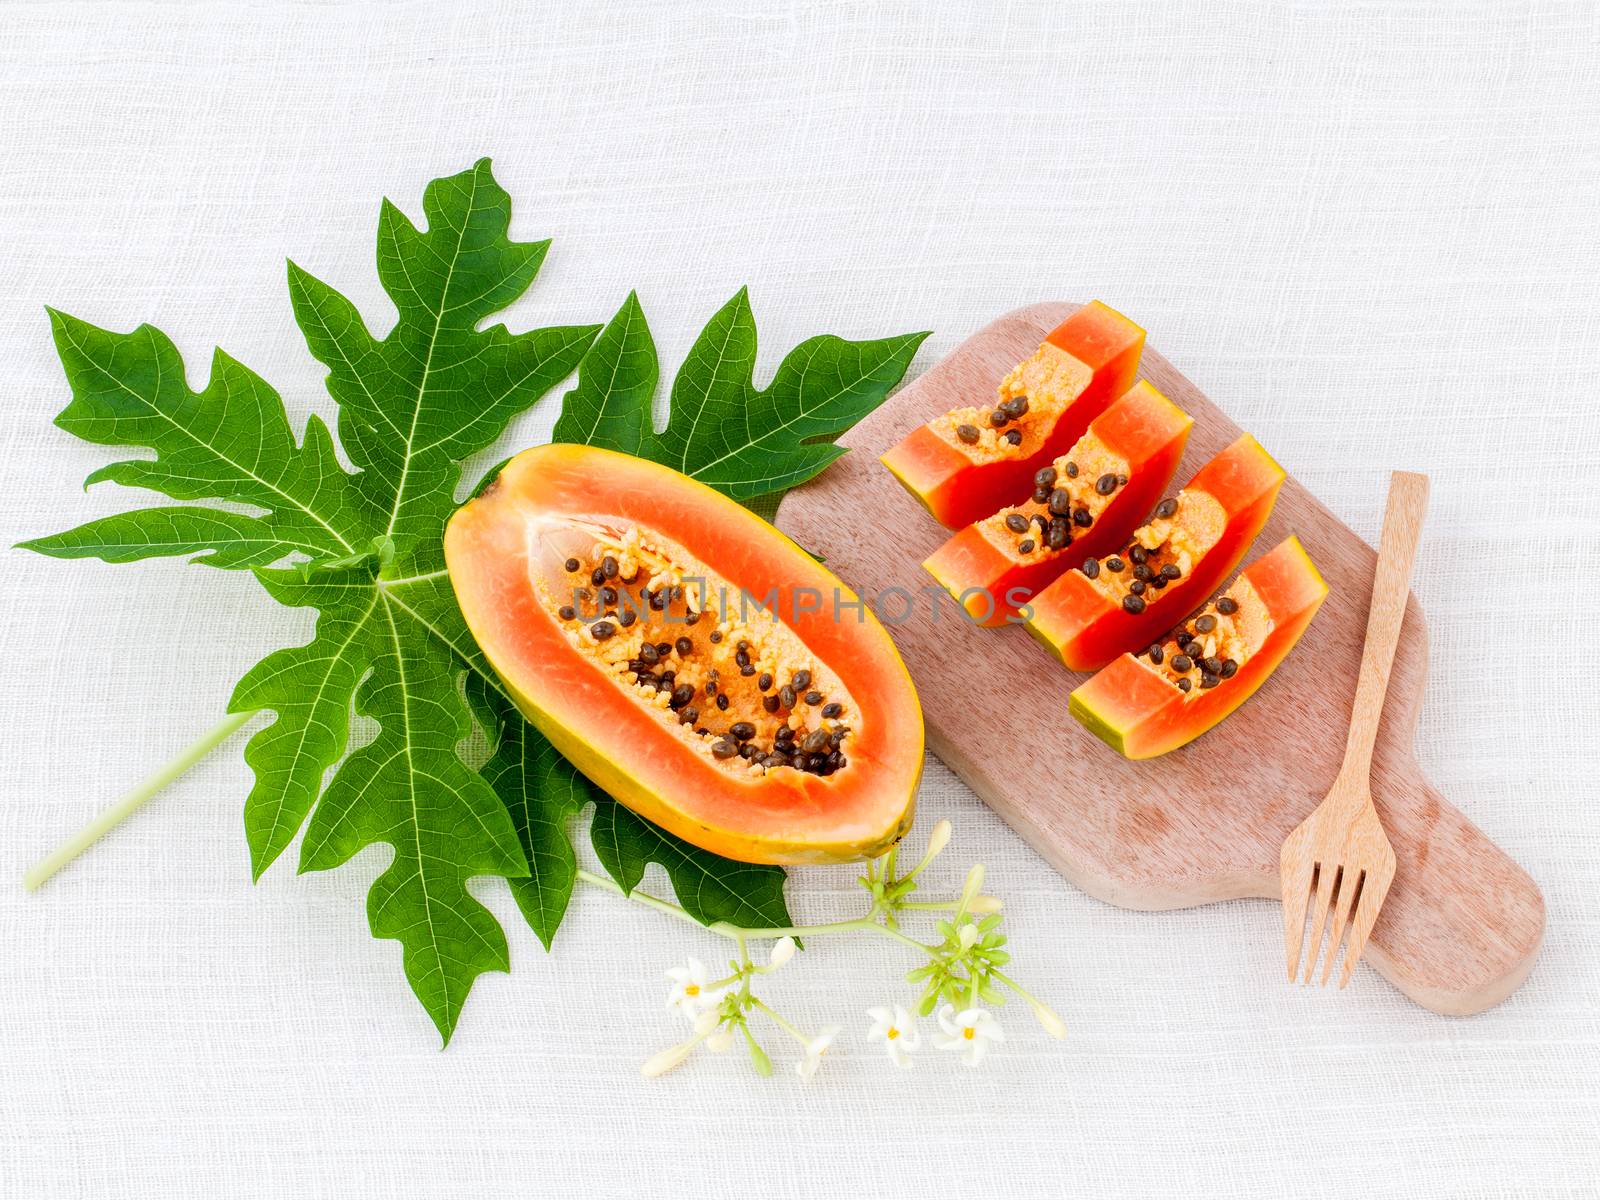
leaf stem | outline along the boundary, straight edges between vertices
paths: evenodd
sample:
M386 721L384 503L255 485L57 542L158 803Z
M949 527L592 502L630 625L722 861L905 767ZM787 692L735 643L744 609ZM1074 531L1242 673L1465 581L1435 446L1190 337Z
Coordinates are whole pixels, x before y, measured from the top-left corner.
M25 889L33 891L167 787L172 784L257 714L258 710L232 714L114 804L103 811L59 847L24 874ZM828 923L779 927L747 928L721 921L706 925L678 905L636 889L629 893L610 878L579 868L576 872L577 879L636 902L698 928L736 942L746 962L745 941L751 938L774 939L790 936L800 938L867 930L933 956L937 949L875 919L882 905L878 902L862 917ZM901 907L934 909L951 907L944 904L902 903ZM957 901L958 915L964 905ZM1021 995L1021 989L1007 981Z
M68 840L26 872L23 883L29 892L35 890L71 861L140 808L145 803L183 775L257 714L250 711L230 715L188 748L128 793L116 803L102 811Z

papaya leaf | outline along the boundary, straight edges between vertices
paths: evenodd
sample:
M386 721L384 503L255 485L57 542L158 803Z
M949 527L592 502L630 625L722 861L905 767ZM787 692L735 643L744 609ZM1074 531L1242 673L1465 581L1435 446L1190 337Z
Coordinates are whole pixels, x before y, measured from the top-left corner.
M57 426L85 440L104 445L144 447L155 451L155 458L114 462L90 474L85 486L106 480L157 491L177 500L215 499L265 508L269 515L251 525L239 521L234 513L209 508L145 510L104 519L24 546L61 557L101 556L113 561L210 550L204 561L223 567L251 566L297 552L310 557L350 554L367 539L376 514L364 508L354 480L337 462L328 430L316 417L309 420L302 445L295 445L280 396L255 373L219 349L213 356L210 382L200 394L189 390L179 351L166 335L146 324L127 334L116 334L52 309L49 313L56 347L72 390L72 400L56 419Z
M314 555L324 550L314 539L297 537L275 529L269 520L239 513L196 506L159 506L103 517L62 533L21 543L24 548L60 558L99 558L116 564L157 556L196 555L194 561L221 567L245 567L271 564L290 554Z
M527 876L511 880L510 887L521 912L546 948L550 947L568 906L576 882L577 860L568 830L569 823L590 801L613 803L561 757L550 743L522 718L516 707L481 675L474 673L467 678L468 694L492 738L495 752L481 773L505 805L530 867Z
M743 502L780 493L813 477L844 453L832 441L879 405L903 377L927 332L852 342L832 335L812 337L787 353L766 390L753 385L757 332L746 289L741 289L709 320L672 384L669 420L660 432L652 429L651 404L659 371L655 347L636 297L632 293L598 338L580 368L578 385L564 397L562 414L554 429L554 440L598 445L662 462Z
M529 287L549 246L509 239L510 201L484 160L459 175L434 181L423 194L424 229L385 201L378 230L378 272L399 317L383 337L374 337L353 305L330 286L291 263L288 283L296 317L339 405L339 439L356 471L340 466L328 428L313 417L297 446L279 395L247 367L218 350L204 391L192 392L174 343L149 325L121 335L55 311L50 318L73 398L56 423L89 442L152 449L156 457L112 463L89 477L152 489L182 501L216 500L266 510L259 518L204 506L129 512L28 544L44 554L117 560L192 553L213 567L250 568L273 599L320 612L311 643L274 652L244 675L230 700L231 712L271 709L276 717L245 748L257 778L244 809L253 869L258 877L305 828L299 869L328 870L376 842L392 847L392 861L372 886L367 910L373 935L400 941L406 978L447 1042L476 976L508 967L506 940L496 920L466 889L472 875L528 878L530 868L513 820L490 779L469 767L457 751L471 720L459 683L463 668L488 673L449 595L441 539L464 457L490 446L513 418L573 371L600 329L591 325L509 332L502 324L478 327ZM375 740L347 755L352 707L378 724ZM298 569L266 565L294 558Z
M688 913L705 924L724 921L747 928L783 927L791 923L783 893L784 873L779 868L734 862L697 848L667 834L607 797L598 804L591 827L591 840L604 868L625 891L630 893L639 885L648 862L657 862L665 868L679 902Z
M562 408L553 429L553 441L594 445L637 456L651 434L651 405L660 372L655 347L636 295L630 292L621 308L601 332L579 372L579 383L563 397Z
M494 444L513 418L578 368L556 425L557 440L588 442L665 461L740 499L765 498L816 473L841 453L830 440L881 400L903 375L922 334L862 343L815 337L790 353L765 392L752 385L756 331L743 290L711 321L673 385L673 418L657 433L650 417L660 366L636 296L605 325L511 331L485 322L526 292L549 246L509 240L510 202L485 161L425 188L422 228L385 200L378 224L378 277L399 315L389 332L375 338L351 301L292 262L288 282L295 316L338 404L338 440L355 471L340 465L328 427L312 417L297 445L280 396L252 371L218 349L204 390L191 391L175 344L152 326L116 334L52 309L51 326L73 397L56 423L89 442L155 452L105 466L88 477L158 491L179 502L215 501L260 512L190 503L133 510L23 544L46 555L120 562L183 554L212 567L249 570L274 601L319 611L311 642L270 653L236 684L229 711L275 713L244 751L257 779L245 804L246 837L257 878L303 833L299 870L330 870L377 842L393 852L367 898L372 934L399 941L408 982L447 1043L477 975L509 967L506 937L494 917L466 889L472 876L502 875L531 927L548 947L565 913L577 874L568 824L588 802L597 804L592 836L605 864L630 891L649 860L663 864L685 909L704 922L787 924L781 869L729 862L679 842L597 792L518 712L464 625L446 574L441 540L465 458ZM490 759L476 771L461 755L474 720L490 739ZM350 751L352 710L376 723L375 738Z

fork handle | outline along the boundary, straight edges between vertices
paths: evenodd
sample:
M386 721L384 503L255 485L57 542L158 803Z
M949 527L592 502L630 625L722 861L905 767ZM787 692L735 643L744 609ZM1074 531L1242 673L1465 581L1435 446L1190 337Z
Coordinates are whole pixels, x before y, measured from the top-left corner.
M1399 471L1392 473L1383 525L1363 653L1341 775L1363 785L1368 784L1374 747L1395 652L1409 593L1409 582L1425 513L1429 486L1427 475ZM1351 790L1364 795L1366 786Z

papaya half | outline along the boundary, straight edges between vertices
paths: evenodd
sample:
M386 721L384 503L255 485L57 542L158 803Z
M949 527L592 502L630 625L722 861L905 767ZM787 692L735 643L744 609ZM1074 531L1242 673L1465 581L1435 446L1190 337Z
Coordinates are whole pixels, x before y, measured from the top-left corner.
M1150 758L1175 750L1212 728L1248 699L1286 656L1313 619L1329 589L1296 537L1291 536L1240 574L1226 592L1160 642L1136 654L1124 654L1072 692L1068 707L1077 720L1130 760Z
M1071 449L1034 475L1031 500L1011 505L955 534L922 565L956 599L975 622L992 627L1015 619L1022 604L1071 565L1116 550L1154 506L1179 464L1193 421L1146 381L1141 381L1092 421Z
M448 572L467 625L519 709L587 778L638 814L705 850L751 863L843 862L883 852L909 829L923 758L923 722L913 685L886 630L843 584L784 535L734 501L664 466L610 451L575 445L547 445L519 453L484 492L455 513L444 534Z
M1201 604L1238 565L1269 516L1284 478L1283 469L1246 433L1207 463L1182 491L1158 504L1153 520L1137 530L1124 550L1102 558L1086 557L1077 569L1066 571L1030 600L1029 631L1073 670L1094 672L1124 652L1145 646Z
M960 529L1031 493L1034 475L1073 445L1094 419L1133 385L1145 337L1144 330L1097 300L1076 311L1048 335L1036 352L1009 372L999 384L999 398L993 405L956 408L920 426L880 457L887 468L946 528Z

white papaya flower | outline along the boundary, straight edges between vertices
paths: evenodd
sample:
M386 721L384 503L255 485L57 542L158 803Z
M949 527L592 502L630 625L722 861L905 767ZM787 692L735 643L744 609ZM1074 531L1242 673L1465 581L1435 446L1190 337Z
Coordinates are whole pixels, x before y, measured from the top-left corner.
M796 1064L796 1070L802 1079L809 1079L814 1075L820 1064L823 1055L830 1046L839 1032L837 1027L829 1026L806 1044L804 1058Z
M867 1036L869 1042L881 1040L887 1054L898 1067L907 1068L911 1066L910 1052L920 1047L920 1032L914 1019L902 1005L896 1004L891 1007L875 1007L866 1011L872 1023Z
M721 992L711 989L704 964L698 958L690 957L686 966L670 968L665 975L673 984L668 1000L668 1007L677 1009L692 1020L703 1010L713 1006L721 1000Z
M961 1053L967 1066L976 1067L984 1058L991 1043L1004 1042L1004 1031L991 1012L977 1008L970 1008L957 1013L952 1004L946 1004L939 1010L937 1020L944 1035L935 1042L939 1049Z

